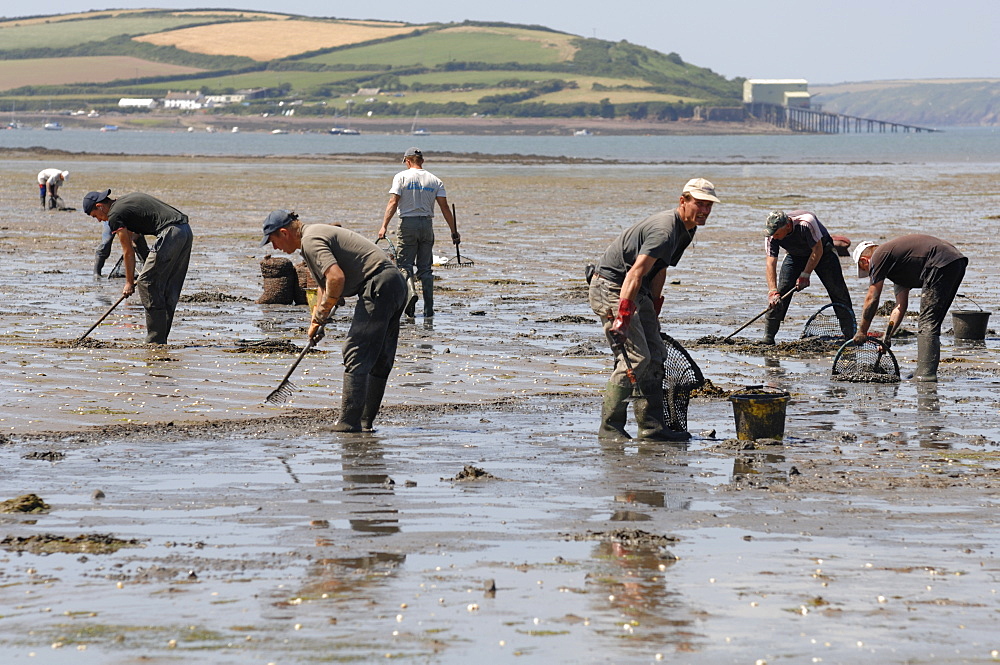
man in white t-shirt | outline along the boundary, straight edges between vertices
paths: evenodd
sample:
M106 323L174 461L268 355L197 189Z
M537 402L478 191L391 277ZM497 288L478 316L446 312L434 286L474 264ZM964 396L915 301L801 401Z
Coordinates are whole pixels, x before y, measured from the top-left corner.
M46 195L48 195L50 203L49 207L53 209L58 208L58 190L65 180L68 178L69 172L55 168L48 168L40 171L37 176L41 206L44 211L46 208Z
M423 168L423 151L411 146L404 154L403 161L408 167L395 175L390 192L390 197L378 235L380 239L385 237L389 223L398 210L400 219L398 230L398 266L413 277L416 263L415 277L420 280L424 305L423 314L425 319L433 318L433 277L432 272L434 236L432 222L436 202L450 228L453 243L458 244L461 239L456 227L454 218L449 207L443 182L433 174ZM404 314L411 318L415 315L415 295L407 304Z

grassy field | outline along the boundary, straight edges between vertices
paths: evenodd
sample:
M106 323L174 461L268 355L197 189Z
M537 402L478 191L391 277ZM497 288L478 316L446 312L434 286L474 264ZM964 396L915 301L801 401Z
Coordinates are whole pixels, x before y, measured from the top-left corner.
M152 62L128 56L91 56L87 57L33 59L15 60L0 60L0 90L8 90L30 85L49 85L83 83L100 83L114 80L197 73L198 69L163 63Z
M379 25L342 21L310 21L289 19L281 21L260 21L200 26L152 34L137 38L137 40L163 46L171 46L191 52L212 55L228 55L248 57L260 61L280 59L306 52L406 34L418 30L420 26Z
M0 23L0 48L7 50L44 47L59 48L78 45L87 42L101 41L113 37L126 34L142 34L155 33L205 21L206 17L184 16L156 15L154 16L127 16L112 18L88 18L71 21L54 21L47 23L33 23L26 25L15 22Z
M307 60L327 64L378 64L399 66L403 64L415 66L433 67L455 61L476 61L496 64L509 62L550 64L564 62L571 59L575 50L571 43L572 35L514 28L461 26L439 30L402 40L344 50L318 56Z
M154 83L129 86L129 90L138 92L154 90L187 88L194 89L206 89L276 87L288 82L296 90L302 90L326 84L335 83L358 76L358 72L346 71L319 72L267 70L199 79L188 83Z

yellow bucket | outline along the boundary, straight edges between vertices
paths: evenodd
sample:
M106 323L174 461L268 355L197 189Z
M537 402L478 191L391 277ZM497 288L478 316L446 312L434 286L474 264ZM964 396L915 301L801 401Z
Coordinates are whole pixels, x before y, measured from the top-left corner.
M783 439L786 411L786 406L790 398L788 392L766 392L758 388L748 388L745 392L732 394L729 398L733 407L738 440L775 439Z
M305 288L307 303L310 310L314 309L317 301L317 288Z

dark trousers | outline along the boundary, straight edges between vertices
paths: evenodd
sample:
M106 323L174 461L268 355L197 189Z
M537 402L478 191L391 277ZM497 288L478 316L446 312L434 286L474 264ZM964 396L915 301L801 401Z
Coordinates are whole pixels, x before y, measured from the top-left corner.
M193 237L189 224L172 224L165 228L158 234L156 241L136 279L136 290L147 313L147 342L165 343L171 327L174 314L187 273L191 254Z
M962 282L968 263L968 257L963 257L943 267L929 270L925 276L921 291L921 303L918 321L918 334L939 335L944 320Z
M105 261L109 258L112 251L112 245L116 235L111 231L109 223L105 220L102 224L102 235L100 240L95 249L95 256L100 265L103 266ZM145 238L141 233L134 236L134 246L138 261L144 263L148 255L149 251Z
M359 294L352 322L343 349L343 360L346 373L353 374L371 375L383 379L388 377L393 367L399 336L400 320L407 297L406 281L401 272L395 268L387 267L368 280Z
M852 312L853 308L849 292L844 278L840 260L831 241L824 239L824 252L814 271L826 289L832 303L842 305ZM787 253L779 269L777 288L782 295L793 289L808 261L808 256L792 256ZM794 294L784 299L780 305L766 313L766 321L775 323L775 331L784 319ZM854 330L844 330L845 336L853 336ZM846 321L841 319L842 328Z

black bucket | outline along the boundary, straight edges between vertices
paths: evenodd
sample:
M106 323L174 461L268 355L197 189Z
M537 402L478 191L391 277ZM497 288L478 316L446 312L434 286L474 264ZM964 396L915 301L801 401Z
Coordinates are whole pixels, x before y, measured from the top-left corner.
M783 439L786 409L790 396L788 392L770 392L754 387L742 392L733 394L728 398L732 402L738 440Z
M953 322L953 332L955 340L961 340L980 341L984 340L986 335L989 317L991 312L987 311L967 310L952 310Z

